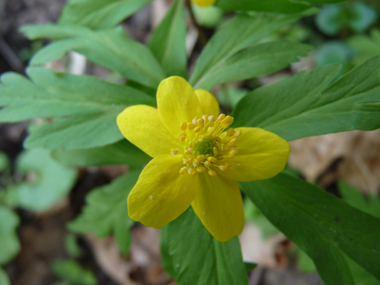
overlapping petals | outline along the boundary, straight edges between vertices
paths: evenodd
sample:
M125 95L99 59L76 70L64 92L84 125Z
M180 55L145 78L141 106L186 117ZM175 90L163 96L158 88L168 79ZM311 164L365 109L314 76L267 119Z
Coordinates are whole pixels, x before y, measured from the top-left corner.
M207 91L202 89L199 89L195 91L195 92L199 101L201 108L203 114L212 115L216 116L215 117L219 116L220 112L219 104L215 98L211 93Z
M128 211L131 219L138 221L147 226L157 228L161 228L171 221L175 219L187 209L195 198L197 194L199 186L199 181L198 176L182 175L178 175L178 170L182 164L182 160L179 156L165 155L154 157L144 169L141 174L138 181L128 197Z
M126 108L117 118L117 124L124 137L139 148L152 157L165 154L170 154L170 149L182 147L180 143L166 128L161 120L157 109L146 105L137 105ZM152 143L152 138L154 138L154 143Z
M184 79L180 77L174 76L160 82L157 92L157 101L159 116L166 127L176 138L181 132L180 126L182 122L190 122L196 116L200 117L203 115L199 101L191 85Z
M133 219L151 227L160 228L176 218L181 214L191 205L203 224L214 237L220 241L227 241L241 233L244 226L244 211L241 195L237 181L251 181L267 179L277 175L285 167L290 151L290 146L286 141L274 134L259 128L238 128L228 133L221 133L214 142L227 141L226 145L232 143L232 154L224 154L217 159L210 157L214 165L205 162L203 156L203 170L187 169L184 165L186 157L181 155L187 151L179 139L188 125L195 117L200 118L204 115L210 116L214 120L220 114L219 105L212 94L204 90L198 90L194 91L191 85L181 77L174 76L164 80L160 84L157 91L157 101L158 109L141 105L129 107L118 116L117 123L123 135L132 143L154 158L143 170L137 183L128 197L128 206L129 216ZM212 5L213 1L194 1L199 5ZM209 174L204 167L212 167L216 172ZM184 172L179 173L184 166ZM181 130L183 123L185 127Z

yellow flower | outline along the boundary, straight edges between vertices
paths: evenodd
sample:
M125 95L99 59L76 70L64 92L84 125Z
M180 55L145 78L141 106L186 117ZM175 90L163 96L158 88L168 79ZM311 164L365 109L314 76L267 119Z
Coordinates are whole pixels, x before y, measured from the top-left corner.
M191 2L192 2L200 7L204 8L210 6L214 5L216 2L216 0L191 0Z
M182 214L190 205L209 232L219 241L227 241L241 233L244 226L244 211L241 195L237 181L252 181L272 178L284 169L291 148L286 141L274 134L259 128L227 128L233 123L233 118L220 113L218 103L210 93L204 90L194 90L188 82L180 77L170 77L161 82L157 91L157 109L146 105L137 105L126 108L117 118L117 123L122 133L126 138L153 158L144 169L128 198L128 211L131 218L147 226L161 228Z

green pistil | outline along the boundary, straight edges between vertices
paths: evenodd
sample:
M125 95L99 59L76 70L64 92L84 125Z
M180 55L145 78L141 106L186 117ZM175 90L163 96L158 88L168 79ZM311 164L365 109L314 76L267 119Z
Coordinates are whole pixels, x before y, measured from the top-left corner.
M198 143L195 149L197 151L202 155L212 154L213 152L213 145L212 141L205 141L207 142L202 142Z

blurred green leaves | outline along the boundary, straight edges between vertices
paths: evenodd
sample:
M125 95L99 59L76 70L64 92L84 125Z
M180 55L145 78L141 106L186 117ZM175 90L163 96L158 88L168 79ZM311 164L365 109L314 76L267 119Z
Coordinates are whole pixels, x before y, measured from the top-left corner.
M25 151L17 158L17 168L26 175L26 181L12 187L9 192L7 199L10 204L14 206L19 206L32 211L42 211L47 209L50 207L61 198L65 196L71 189L76 180L77 175L76 170L65 167L58 163L50 157L50 152L44 149L34 149L32 150Z
M64 284L81 285L97 285L97 280L93 273L90 271L83 269L80 264L74 261L66 260L54 260L51 266L53 273L58 277L66 281Z
M98 237L104 237L112 232L113 233L121 251L127 256L131 239L129 232L129 228L135 223L128 216L128 211L127 200L129 193L137 181L140 171L132 171L116 179L110 184L96 189L86 196L86 205L83 209L81 215L73 221L69 223L69 229L75 232L82 233L91 232L95 233Z
M353 130L373 130L380 127L380 105L371 103L379 103L380 82L378 76L380 69L380 55L364 63L337 80L336 78L340 71L340 65L329 65L313 70L309 73L303 72L299 73L293 77L271 85L259 88L248 94L240 101L234 110L233 115L235 119L234 126L243 126L260 127L277 134L289 141L304 137Z
M16 256L20 248L20 244L17 236L16 229L20 223L18 216L10 209L4 206L0 206L0 261L0 265L4 265L11 260Z
M242 260L240 245L238 238L236 237L225 243L219 242L213 238L209 232L204 227L191 208L191 207L178 218L170 223L161 230L161 252L163 260L163 266L166 272L172 277L176 279L176 283L180 285L199 285L203 284L214 285L224 284L235 285L240 285L249 284L246 271L252 268L251 266L246 267Z
M357 33L366 31L370 26L376 22L378 16L376 11L367 5L361 2L351 3L353 4L343 5L329 5L323 6L320 13L316 17L316 23L319 29L328 35L335 35L345 29L350 29Z
M269 180L245 183L240 183L241 187L246 194L272 223L293 241L313 259L319 273L326 284L355 284L343 252L373 275L380 281L380 265L377 261L380 257L380 246L378 242L380 235L379 231L374 230L380 226L380 219L364 213L350 206L343 201L300 179L284 174L280 174Z
M0 284L5 285L11 285L10 281L5 271L0 267Z

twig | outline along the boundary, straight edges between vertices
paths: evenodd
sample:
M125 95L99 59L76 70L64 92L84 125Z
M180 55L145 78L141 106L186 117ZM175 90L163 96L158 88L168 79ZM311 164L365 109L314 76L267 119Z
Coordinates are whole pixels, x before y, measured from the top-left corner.
M198 31L198 37L202 47L205 47L207 43L207 37L202 28L199 24L196 19L193 11L191 5L190 0L186 0L185 3L189 11L191 19L194 25Z
M23 63L4 40L1 35L0 38L0 52L13 70L19 73L24 74L25 74L24 67Z

